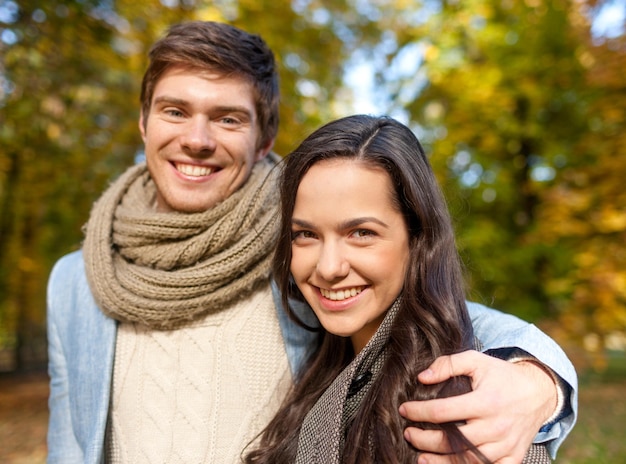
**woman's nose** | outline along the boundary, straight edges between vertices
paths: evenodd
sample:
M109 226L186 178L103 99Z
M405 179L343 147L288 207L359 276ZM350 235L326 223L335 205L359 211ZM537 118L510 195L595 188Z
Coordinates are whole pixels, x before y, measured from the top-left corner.
M340 280L348 275L350 268L349 262L340 244L330 243L322 245L316 269L318 273L325 281L330 282Z

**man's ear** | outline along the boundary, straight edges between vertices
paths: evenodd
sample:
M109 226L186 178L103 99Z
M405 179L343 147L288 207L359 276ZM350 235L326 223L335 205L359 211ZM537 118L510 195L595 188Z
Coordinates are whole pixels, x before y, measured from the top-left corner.
M141 110L139 118L138 123L141 136L145 144L146 136L146 127L147 119L144 117L143 110Z
M258 148L257 153L256 160L254 161L259 161L266 157L268 155L272 148L274 144L275 140L275 138L271 138L273 139L268 140L264 145Z

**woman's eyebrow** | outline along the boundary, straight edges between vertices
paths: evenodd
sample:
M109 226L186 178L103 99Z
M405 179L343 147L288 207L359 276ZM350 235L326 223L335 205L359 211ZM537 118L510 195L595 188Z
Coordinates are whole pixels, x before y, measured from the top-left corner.
M389 228L388 224L375 217L368 216L366 217L359 217L347 220L340 223L340 228L352 228L361 225L365 223L372 222L386 228Z
M313 226L314 225L306 221L295 218L292 218L291 223L292 221L292 225L295 225L304 228L312 228Z
M347 229L351 228L356 227L365 223L372 222L378 224L383 227L389 228L388 224L375 217L359 217L351 219L346 220L339 223L339 228L343 229ZM307 221L296 218L291 218L292 225L296 225L303 228L311 228L315 226Z

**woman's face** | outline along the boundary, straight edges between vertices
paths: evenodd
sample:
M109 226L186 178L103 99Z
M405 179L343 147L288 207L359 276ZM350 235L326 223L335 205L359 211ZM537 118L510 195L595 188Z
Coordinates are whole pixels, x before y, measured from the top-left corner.
M409 238L404 218L391 199L394 191L389 175L383 170L349 159L333 159L320 162L312 166L303 178L298 188L292 220L292 251L291 272L297 285L327 331L337 335L351 337L355 352L359 352L372 337L382 321L387 310L401 291L409 257Z

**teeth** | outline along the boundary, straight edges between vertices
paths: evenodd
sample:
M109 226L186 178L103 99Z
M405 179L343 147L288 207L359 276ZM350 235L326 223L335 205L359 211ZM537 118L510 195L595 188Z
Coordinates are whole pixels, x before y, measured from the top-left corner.
M336 301L346 299L355 296L363 291L363 287L353 287L353 288L335 291L333 290L329 290L320 288L320 292L325 298Z
M176 164L176 169L183 174L190 176L197 177L207 176L213 172L211 168L203 166L192 165L186 164Z

